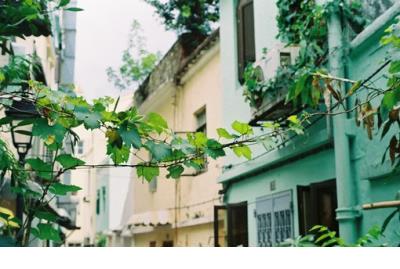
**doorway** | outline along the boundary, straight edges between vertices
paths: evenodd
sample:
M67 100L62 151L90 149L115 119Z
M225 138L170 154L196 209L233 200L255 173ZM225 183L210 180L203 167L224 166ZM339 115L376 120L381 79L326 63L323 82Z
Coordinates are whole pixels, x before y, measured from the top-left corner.
M230 247L239 247L237 246L248 247L248 213L247 202L243 202L236 204L232 204L225 206L218 206L214 207L214 245L217 247L227 246Z
M336 219L337 197L336 180L330 180L322 182L314 183L307 186L297 186L298 198L299 220L299 231L301 235L306 235L313 226L318 225L322 225L327 227L332 231L339 232L338 223Z

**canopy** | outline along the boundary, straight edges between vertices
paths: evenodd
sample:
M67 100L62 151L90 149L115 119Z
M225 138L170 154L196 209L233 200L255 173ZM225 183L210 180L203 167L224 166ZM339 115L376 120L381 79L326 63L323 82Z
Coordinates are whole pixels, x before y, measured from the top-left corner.
M170 211L166 210L162 210L158 211L150 211L142 213L132 215L129 219L127 225L142 226L161 226L165 225L172 224L172 220L171 216Z

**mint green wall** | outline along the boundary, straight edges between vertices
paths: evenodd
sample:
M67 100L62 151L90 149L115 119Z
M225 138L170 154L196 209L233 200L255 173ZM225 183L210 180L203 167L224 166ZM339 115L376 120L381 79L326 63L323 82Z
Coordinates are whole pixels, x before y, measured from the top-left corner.
M313 182L328 180L335 178L335 172L334 159L332 150L326 150L305 158L282 166L264 173L250 177L236 183L229 190L227 194L229 203L234 203L243 201L247 201L249 205L248 210L249 246L257 246L257 235L256 220L253 213L255 209L255 202L257 198L267 195L289 190L292 190L293 204L294 208L297 209L297 191L296 187L299 185L308 185ZM294 229L295 235L299 235L298 215L298 211L294 209ZM276 181L276 191L270 191L270 181Z
M353 123L352 128L356 129L356 135L354 139L353 151L354 167L358 174L359 186L359 203L362 204L381 201L394 200L397 193L400 189L400 184L399 175L393 174L393 170L388 157L384 164L381 163L383 155L391 137L389 132L381 142L381 133L375 128L375 136L372 142L369 140L364 129L358 128ZM349 62L349 78L355 80L362 80L374 73L383 63L382 59L389 53L386 47L380 47L379 41L383 34L383 30L393 22L393 20L389 20L373 31L361 42L353 42ZM377 209L369 211L364 211L360 229L362 233L366 233L371 226L376 225L382 225L383 220L395 209ZM388 240L394 242L400 242L400 235L395 232L398 228L400 223L397 216L389 226L385 234ZM387 68L374 77L375 86L384 88L386 84L383 74L387 73ZM380 101L381 100L375 100L375 105Z
M308 136L250 162L238 161L231 153L225 161L226 166L233 164L232 168L226 170L219 180L228 189L224 197L226 203L234 203L244 201L248 201L249 244L254 247L257 243L256 225L254 216L255 200L259 197L287 190L293 190L295 235L299 235L296 186L332 179L336 177L334 148L327 149L282 166L276 165L282 160L313 148L317 148L329 139L330 129L321 123L317 130L308 132ZM381 209L369 211L361 211L361 205L367 203L394 199L397 192L400 188L399 176L390 174L392 170L389 162L381 164L382 155L390 138L390 135L381 142L378 134L374 141L368 140L365 130L356 126L354 118L350 118L345 122L344 131L349 134L350 158L347 166L350 170L350 177L345 175L347 183L353 190L349 192L338 191L338 200L345 203L337 206L345 210L339 215L344 216L350 212L353 216L361 214L352 225L341 225L342 233L351 240L365 233L374 225L380 225L392 209ZM248 106L244 101L241 88L237 80L236 21L236 1L228 0L221 0L221 48L224 101L223 107L224 125L227 129L234 120L248 121L251 116ZM372 28L370 35L353 41L348 67L348 77L355 80L367 78L380 64L386 52L384 48L379 47L379 39L385 26L381 24L381 28ZM255 24L257 57L259 60L263 47L273 47L276 42L276 1L254 0L255 14ZM400 236L395 234L394 230L399 227L399 219L397 218L388 226L387 239L392 242L400 240ZM271 193L269 184L272 180L276 180L276 190ZM258 156L264 149L256 148L254 156ZM346 209L348 200L353 207L351 212ZM377 85L385 83L383 79L376 81ZM275 164L275 169L268 169L269 164ZM336 158L336 162L341 163L340 158ZM323 130L327 135L322 135Z

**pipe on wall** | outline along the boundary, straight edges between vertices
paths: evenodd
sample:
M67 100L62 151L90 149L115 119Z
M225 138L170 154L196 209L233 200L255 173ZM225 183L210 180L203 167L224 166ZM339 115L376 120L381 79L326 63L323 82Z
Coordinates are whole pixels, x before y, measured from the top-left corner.
M336 217L339 223L339 229L340 235L346 242L351 243L355 242L358 237L357 221L360 216L360 212L358 204L357 186L355 181L356 177L353 172L351 157L351 137L347 134L346 129L348 117L347 112L333 117L333 131L335 158L338 207L336 211ZM328 20L329 63L330 71L333 76L341 77L345 76L346 57L344 56L345 44L344 36L342 30L341 13L332 13ZM340 105L336 110L337 113L345 109Z

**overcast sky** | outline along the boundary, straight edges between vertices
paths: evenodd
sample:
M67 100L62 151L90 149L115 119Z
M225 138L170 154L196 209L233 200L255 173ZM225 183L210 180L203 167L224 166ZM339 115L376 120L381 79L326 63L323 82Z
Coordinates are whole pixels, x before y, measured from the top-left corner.
M145 35L147 39L147 47L150 52L160 51L165 53L171 46L176 38L175 34L171 32L166 32L159 19L154 14L154 10L142 0L78 0L78 6L85 11L78 12L77 21L77 39L75 73L75 80L76 84L83 92L86 97L90 99L106 95L113 96L117 96L119 92L107 79L106 71L107 66L118 67L121 62L122 51L127 47L127 38L131 23L135 19L141 23Z
M108 82L106 72L107 67L111 66L115 68L120 65L122 52L127 46L127 39L131 23L134 19L138 20L141 24L147 40L147 47L150 52L160 51L164 53L170 48L176 38L175 34L170 32L165 31L158 18L154 14L153 9L141 0L78 0L77 6L85 10L77 13L77 29L75 73L75 84L82 90L84 95L90 99L100 97L105 95L112 96L116 96L120 93L112 84ZM110 228L115 228L119 226L124 203L129 184L130 176L130 171L115 169L111 171L110 190L110 196L112 208L110 211Z

